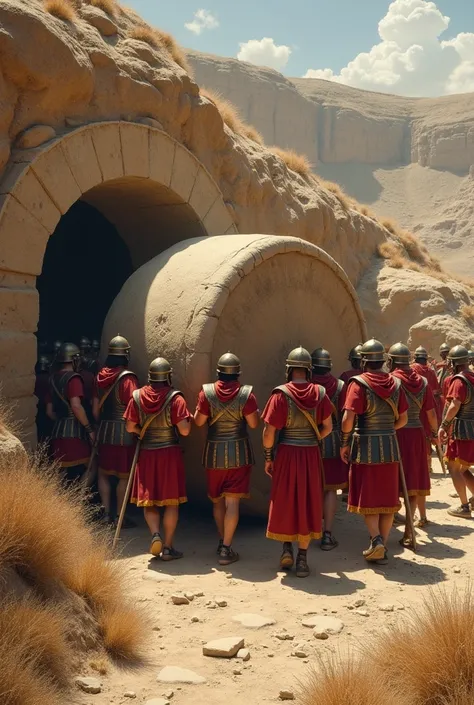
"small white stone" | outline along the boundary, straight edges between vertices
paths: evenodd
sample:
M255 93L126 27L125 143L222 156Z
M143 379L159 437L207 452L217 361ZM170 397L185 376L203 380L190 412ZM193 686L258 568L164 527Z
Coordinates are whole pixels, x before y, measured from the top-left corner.
M190 601L189 600L184 594L173 594L171 597L173 604L178 605L188 605Z
M286 700L295 700L295 696L293 692L290 690L281 690L279 694L279 699L283 701Z
M97 694L101 693L101 684L99 680L95 678L91 677L79 677L75 679L75 684L84 692L90 694Z
M175 666L165 666L159 673L157 677L157 682L178 684L179 683L186 684L202 684L206 682L206 679L198 674L188 669Z
M356 614L363 617L369 617L369 612L366 610L361 609L357 609L356 611L355 609Z
M250 652L247 648L242 648L237 652L236 657L236 658L240 659L245 662L249 661L251 656L250 657Z
M300 644L295 647L291 654L293 656L299 658L307 658L309 654L308 653L306 646L304 644Z
M124 694L124 696L125 698L134 699L137 697L135 692L133 691L126 691Z
M146 581L161 582L174 582L175 578L172 576L152 570L148 570L147 572L142 575L142 579Z
M237 654L239 650L243 648L245 644L245 640L241 637L227 637L208 642L203 647L203 655L212 657L223 658L233 658Z
M184 595L188 600L189 602L193 601L195 597L194 593L190 592L185 592Z
M233 671L233 675L237 676L241 676L242 674L242 670L240 669L234 669Z
M304 617L302 621L303 626L311 628L320 633L324 632L329 635L339 634L344 629L344 623L339 619L335 617L314 615L316 616Z
M267 617L260 615L248 613L244 613L233 617L233 620L240 623L243 627L258 629L268 626L274 625L276 623L273 618Z
M394 612L395 608L396 607L392 604L382 604L379 606L379 610L383 612Z

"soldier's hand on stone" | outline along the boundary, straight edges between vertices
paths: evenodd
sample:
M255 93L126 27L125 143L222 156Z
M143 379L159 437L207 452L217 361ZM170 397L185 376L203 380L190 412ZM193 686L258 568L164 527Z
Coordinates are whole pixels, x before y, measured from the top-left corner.
M350 447L348 446L344 446L346 447L341 448L340 453L341 458L345 464L349 464L350 458Z
M272 477L273 471L273 461L266 461L265 464L265 473L270 477Z

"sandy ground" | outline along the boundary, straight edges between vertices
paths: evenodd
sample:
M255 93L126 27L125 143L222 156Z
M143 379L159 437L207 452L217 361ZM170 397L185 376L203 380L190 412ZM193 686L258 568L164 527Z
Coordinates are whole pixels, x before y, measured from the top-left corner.
M146 611L149 627L148 667L132 672L112 670L100 677L103 691L97 695L79 695L79 702L85 705L143 703L173 690L172 704L181 705L218 705L225 699L228 705L239 705L247 701L276 702L282 689L297 690L298 681L304 678L318 654L334 650L340 646L353 648L372 634L403 619L433 586L465 585L473 568L470 554L474 546L474 522L450 517L445 512L456 501L448 496L453 489L449 476L444 478L435 460L428 514L433 523L426 532L419 530L419 551L416 555L399 547L400 527L393 531L389 546L392 557L388 566L369 567L360 554L368 543L362 519L345 511L345 505L341 505L334 532L340 542L339 549L324 554L315 543L308 552L312 575L304 580L277 571L280 545L265 539L263 524L245 522L239 529L235 544L242 561L225 569L217 567L215 552L217 541L210 514L196 516L188 509L183 511L176 544L186 555L182 561L166 564L147 555L149 537L144 527L124 533L125 544L123 557L136 603ZM227 636L242 636L252 656L248 662L210 658L202 655L202 643ZM343 632L324 641L315 640L311 629L302 626L302 618L309 613L333 615L344 622ZM178 666L190 669L208 679L204 685L165 685L155 680L163 666ZM232 618L242 612L273 617L275 625L256 630L241 627ZM172 593L204 592L188 605L176 606L171 601ZM214 599L226 600L227 606L209 610L205 603ZM279 641L274 635L285 630L295 638L291 641ZM302 644L306 659L290 655L298 644ZM155 582L156 573L173 576L173 582ZM360 613L352 608L357 600L364 600ZM380 611L380 606L393 604L393 612ZM127 690L136 693L134 701L123 696ZM88 668L88 675L98 675ZM196 615L198 622L190 621Z

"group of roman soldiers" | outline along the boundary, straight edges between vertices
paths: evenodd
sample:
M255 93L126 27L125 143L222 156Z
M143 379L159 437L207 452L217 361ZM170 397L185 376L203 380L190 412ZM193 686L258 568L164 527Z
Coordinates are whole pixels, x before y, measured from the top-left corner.
M363 515L371 542L363 554L368 563L387 563L387 542L403 491L407 516L413 517L418 509L417 528L427 527L426 498L430 493L430 470L432 445L443 449L461 506L450 510L452 516L471 517L471 505L466 492L474 493L474 478L469 469L474 463L474 381L469 351L462 346L441 346L441 361L434 367L422 346L412 355L407 346L399 342L387 350L375 338L350 350L351 368L338 379L331 374L332 362L330 352L320 347L311 354L301 346L291 351L286 360L286 381L274 389L261 415L251 386L240 384L241 366L238 357L228 351L217 362L217 380L202 386L193 415L181 392L172 387L172 367L165 358L156 358L149 366L148 383L140 389L137 376L129 369L130 345L122 335L111 339L105 364L91 380L85 372L93 370L94 356L88 358L84 349L68 342L57 348L43 398L46 417L51 421L50 450L70 480L87 477L96 449L98 453L98 485L106 522L114 523L111 477L117 478L115 505L118 511L128 503L127 483L133 465L130 501L142 508L151 534L150 552L166 562L183 557L173 544L180 504L186 501L185 469L179 438L190 434L192 426L208 426L203 461L219 539L217 553L219 565L228 565L240 559L232 545L239 518L239 500L249 497L251 471L255 458L247 429L255 429L263 419L264 472L272 479L267 537L283 544L279 567L288 571L295 565L298 578L310 575L306 552L312 539L320 539L320 548L327 552L339 546L332 529L340 490L347 499L348 511ZM400 544L412 549L414 538L408 524Z

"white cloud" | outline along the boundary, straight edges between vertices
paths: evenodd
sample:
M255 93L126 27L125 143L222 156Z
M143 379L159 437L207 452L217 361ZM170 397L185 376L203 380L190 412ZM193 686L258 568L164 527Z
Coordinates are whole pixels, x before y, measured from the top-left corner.
M194 14L193 21L184 24L185 28L199 36L204 30L211 30L219 27L219 22L217 18L208 11L204 9L198 9Z
M378 28L381 41L366 52L359 54L336 75L331 69L309 69L303 77L326 79L364 89L414 96L432 96L450 93L474 91L474 33L462 33L448 41L441 41L440 36L449 28L450 18L442 14L435 3L427 0L394 0L390 5L386 14L379 23Z
M237 55L238 60L244 61L261 66L266 66L278 70L282 70L287 64L292 52L291 47L284 45L276 45L273 38L265 37L260 40L250 40L244 43L240 43L240 49Z

